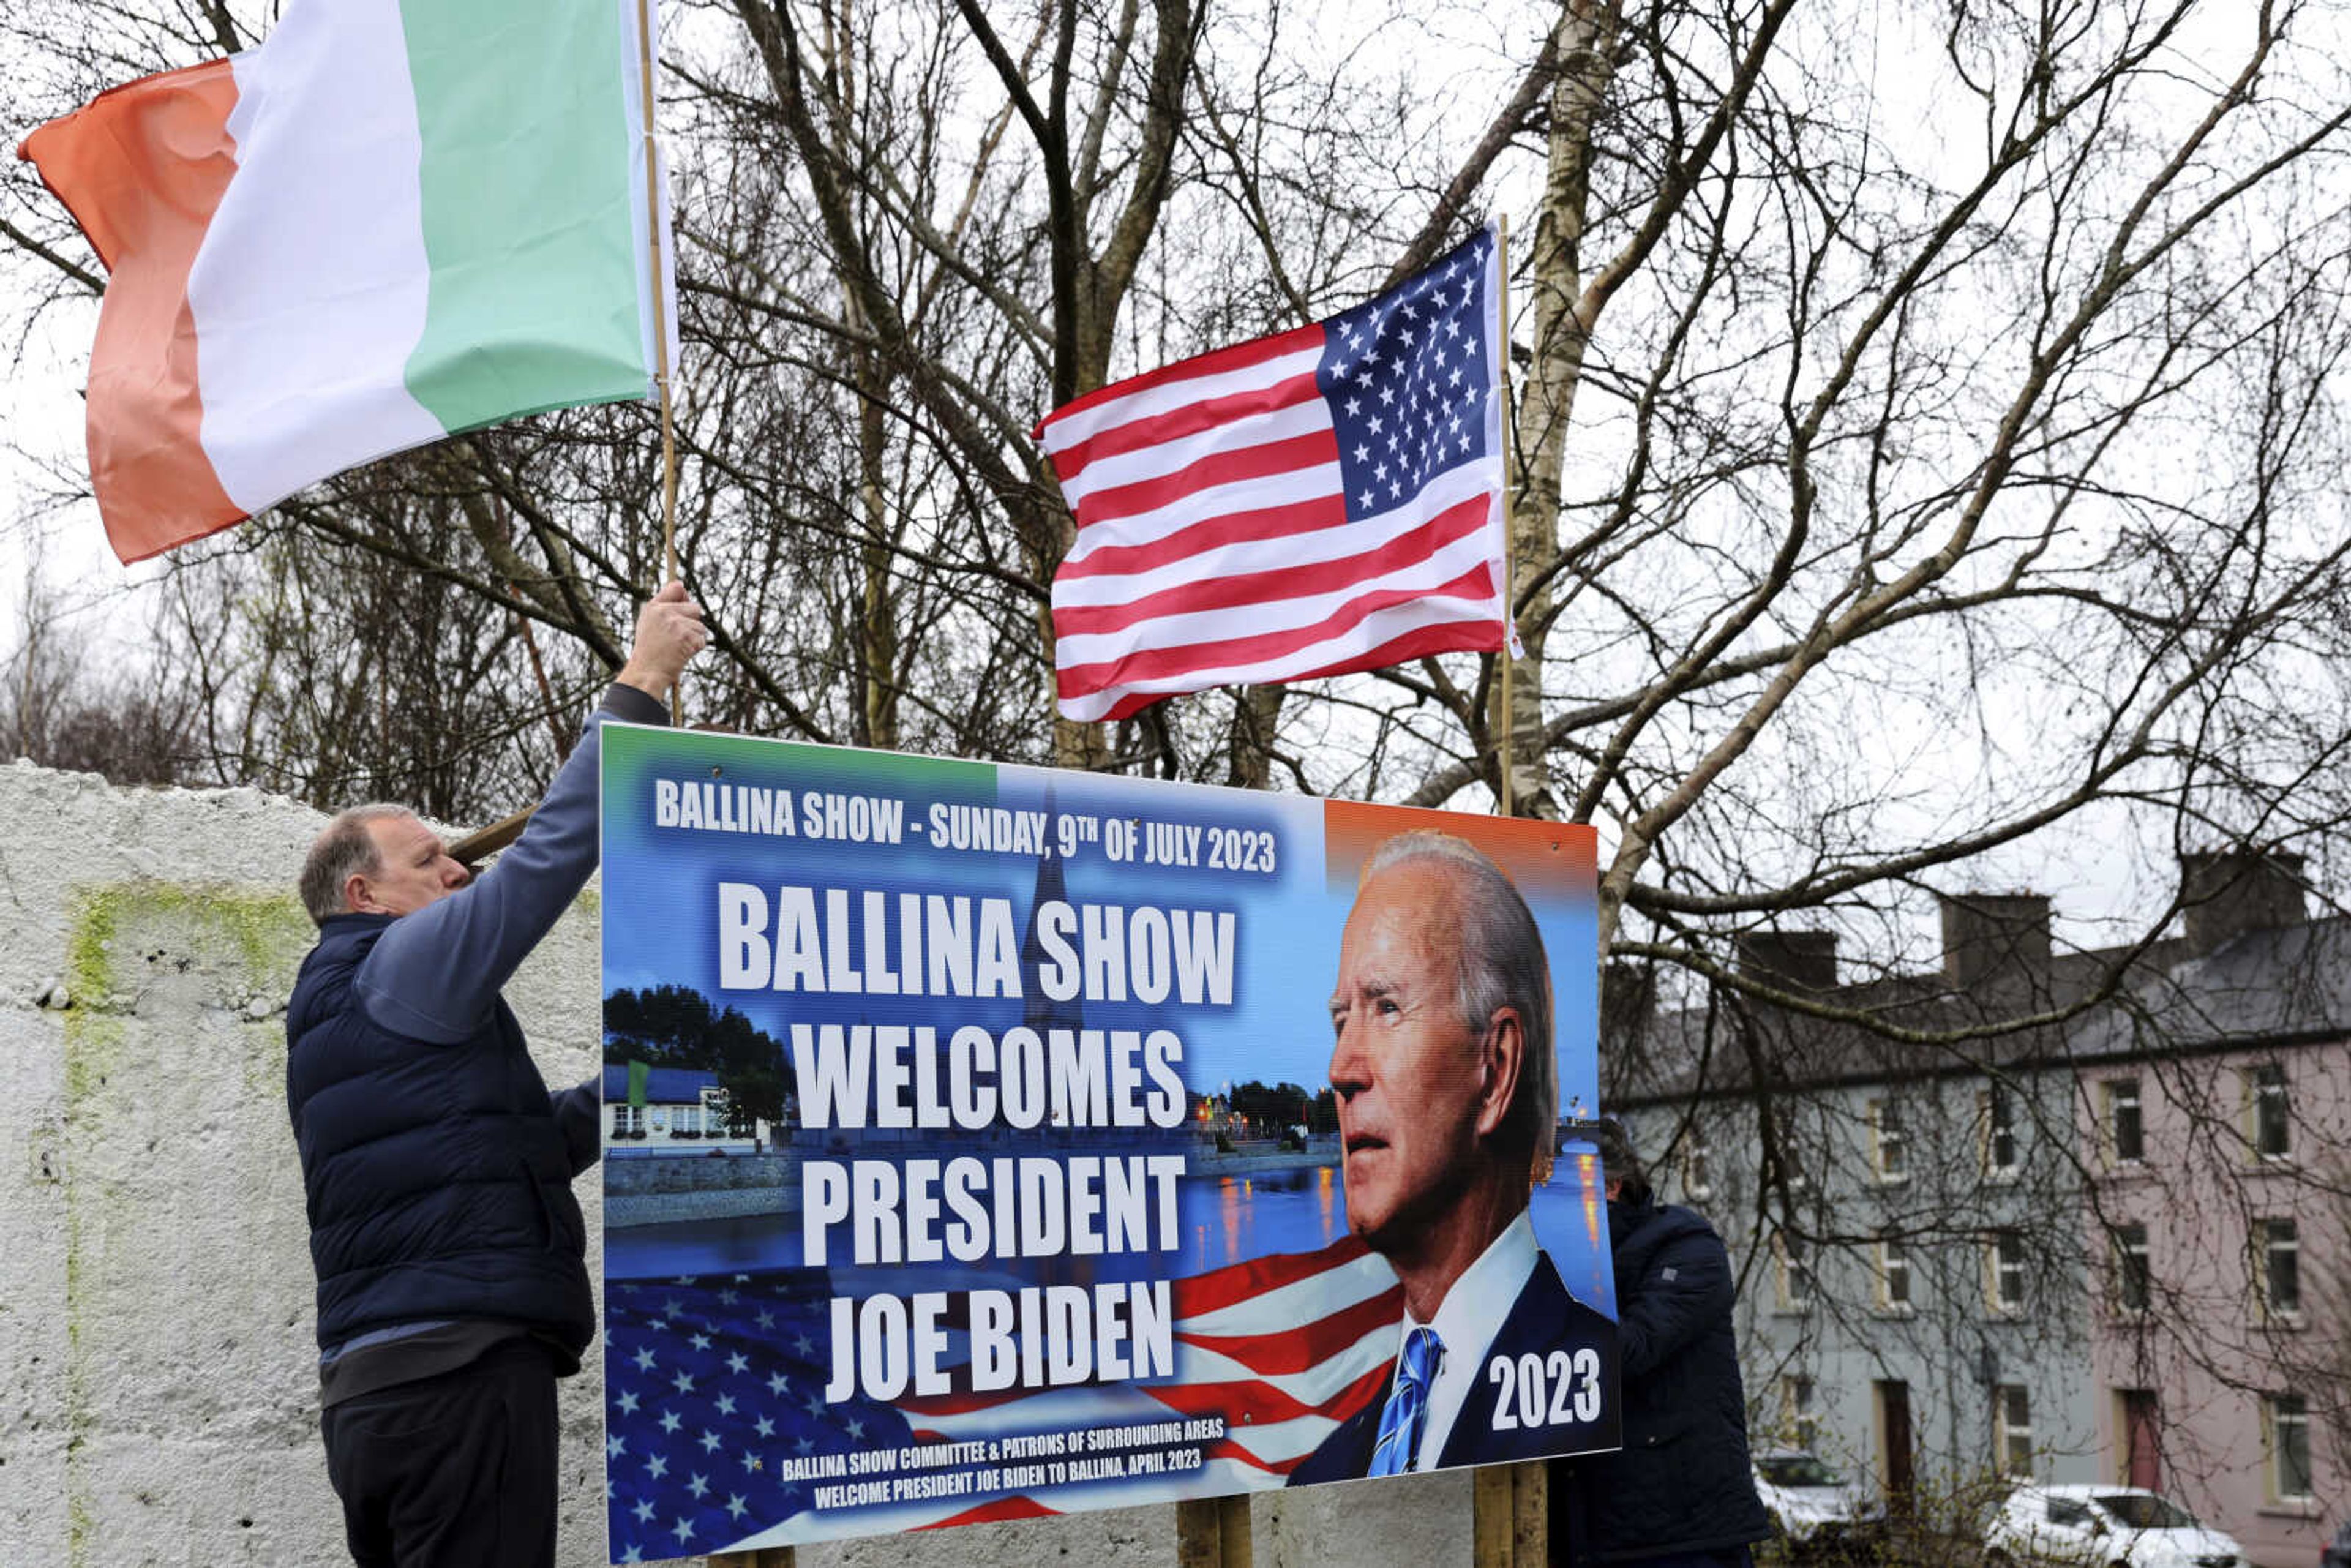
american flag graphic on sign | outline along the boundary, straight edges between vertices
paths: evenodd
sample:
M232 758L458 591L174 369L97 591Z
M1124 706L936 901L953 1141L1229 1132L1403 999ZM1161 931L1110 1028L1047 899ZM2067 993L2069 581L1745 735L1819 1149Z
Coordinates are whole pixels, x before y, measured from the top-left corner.
M612 1561L628 1563L811 1540L1026 1517L1276 1486L1341 1422L1382 1395L1395 1352L1404 1296L1391 1269L1351 1237L1309 1253L1269 1255L1176 1281L1176 1376L1161 1382L902 1400L895 1408L862 1400L830 1405L821 1397L831 1360L829 1326L820 1308L831 1291L809 1270L771 1270L612 1284L607 1308L607 1500ZM825 1528L822 1487L808 1473L829 1457L915 1444L1003 1442L1028 1435L1158 1424L1188 1416L1221 1417L1226 1436L1201 1445L1203 1466L1167 1473L842 1509L838 1531Z
M1498 652L1505 641L1499 246L1491 227L1395 288L1331 319L1180 362L1099 390L1052 413L1038 429L1079 528L1052 590L1060 710L1075 720L1123 718L1165 696L1227 684L1289 681L1372 668L1446 651Z

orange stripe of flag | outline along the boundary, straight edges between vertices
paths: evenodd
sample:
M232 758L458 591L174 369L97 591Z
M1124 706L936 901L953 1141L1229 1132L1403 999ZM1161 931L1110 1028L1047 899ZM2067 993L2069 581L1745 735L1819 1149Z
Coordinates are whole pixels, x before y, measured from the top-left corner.
M226 121L238 97L229 60L219 60L140 79L103 93L89 106L33 131L18 150L72 213L111 274L98 324L89 379L88 434L92 483L114 551L127 564L228 527L246 515L227 496L203 449L197 338L187 283L198 249L236 166Z

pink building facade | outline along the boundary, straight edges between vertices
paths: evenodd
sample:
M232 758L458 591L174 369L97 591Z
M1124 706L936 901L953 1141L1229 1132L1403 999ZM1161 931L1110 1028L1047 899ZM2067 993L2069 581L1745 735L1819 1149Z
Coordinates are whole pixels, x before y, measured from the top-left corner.
M2084 1165L2087 1254L2094 1263L2091 1355L2095 1408L2108 1479L2158 1488L2239 1538L2255 1563L2314 1563L2335 1526L2351 1513L2351 1481L2340 1437L2351 1364L2343 1288L2351 1249L2351 1045L2339 1037L2225 1051L2184 1061L2120 1054L2080 1061L2077 1100Z

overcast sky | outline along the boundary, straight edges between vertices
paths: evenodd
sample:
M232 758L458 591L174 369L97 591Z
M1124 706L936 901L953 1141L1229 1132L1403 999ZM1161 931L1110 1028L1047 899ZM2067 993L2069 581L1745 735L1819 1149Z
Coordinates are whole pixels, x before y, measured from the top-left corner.
M24 455L0 453L0 559L13 589L0 599L0 650L15 650L23 633L17 589L37 552L47 581L84 610L80 617L112 658L141 658L143 607L131 590L157 574L155 563L126 570L108 550L92 504L85 497L43 512L34 503L52 485L44 469L83 478L80 387L96 314L95 302L74 301L50 309L23 342L13 372L0 387L0 420ZM2032 888L2055 899L2060 940L2095 946L2116 938L2117 925L2168 894L2173 874L2167 846L2137 831L2119 806L2090 813L1968 869L1969 885L1980 889ZM1866 25L1849 31L1871 54L1866 74L1879 83L1880 131L1892 142L1917 147L1937 143L1933 81L1942 71L1932 40L1913 37L1907 10L1864 4ZM1411 46L1456 84L1464 123L1479 128L1519 68L1505 56L1540 35L1520 19L1491 14L1457 17L1437 39L1413 29ZM2175 62L2185 84L2209 80L2209 60L2228 57L2243 16L2218 7L2204 29L2189 37ZM1522 160L1502 189L1522 233L1531 229L1533 161ZM1938 789L1971 789L1965 745L1938 758ZM1802 26L1849 26L1851 11L1814 13ZM2029 712L2021 709L1991 728L2027 735ZM1347 8L1337 6L1321 41L1336 48ZM1876 738L1890 752L1924 741L1894 734ZM1908 945L1929 935L1912 925ZM11 144L30 127L8 127ZM1743 766L1768 765L1762 753ZM1923 898L1910 920L1924 919Z

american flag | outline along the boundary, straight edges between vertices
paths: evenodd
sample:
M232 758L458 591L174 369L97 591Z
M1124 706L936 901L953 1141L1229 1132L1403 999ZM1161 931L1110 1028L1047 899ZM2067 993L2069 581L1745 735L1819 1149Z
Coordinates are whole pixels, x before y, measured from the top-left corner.
M904 1399L895 1406L823 1402L831 1355L826 1308L833 1288L821 1270L776 1270L612 1284L607 1302L607 1500L613 1560L622 1563L1229 1493L1276 1486L1339 1424L1381 1395L1391 1371L1404 1298L1391 1269L1353 1237L1310 1253L1270 1255L1175 1281L1176 1376L1163 1382ZM1193 1416L1222 1416L1227 1436L1205 1446L1205 1465L1190 1470L823 1511L817 1488L789 1461L894 1447L1160 1423Z
M1499 248L1490 227L1398 287L1326 321L1213 352L1108 386L1054 411L1038 429L1077 521L1077 538L1052 585L1060 709L1081 720L1123 717L1167 695L1232 683L1288 681L1371 668L1445 651L1499 651L1505 641Z
M820 1396L830 1375L829 1288L822 1270L789 1270L610 1283L606 1309L606 1486L611 1560L627 1564L720 1551L811 1506L810 1483L787 1479L787 1461L816 1453L904 1444L910 1427L893 1409L867 1402L829 1406Z

